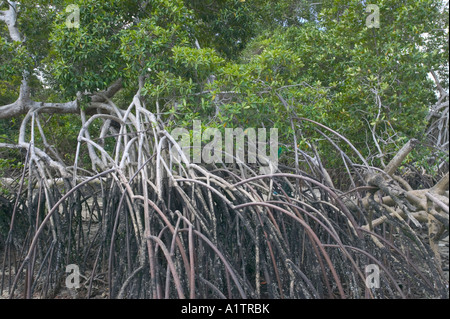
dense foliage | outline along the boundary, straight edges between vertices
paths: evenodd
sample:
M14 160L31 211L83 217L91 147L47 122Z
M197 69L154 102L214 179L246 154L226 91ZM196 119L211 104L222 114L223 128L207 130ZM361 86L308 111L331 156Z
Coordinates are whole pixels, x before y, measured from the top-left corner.
M317 4L311 1L215 0L205 1L153 1L114 0L101 2L89 0L77 1L80 11L80 28L67 28L66 21L70 12L64 11L71 1L20 1L19 27L26 40L22 43L8 41L6 25L0 25L0 102L10 103L17 97L21 74L26 70L33 78L33 99L40 101L62 102L77 98L77 92L94 93L105 89L117 80L122 79L125 89L114 101L126 107L127 88L132 92L140 76L145 79L144 94L152 109L157 101L172 126L191 126L193 119L202 119L214 127L277 127L283 131L281 144L289 144L293 134L291 118L297 116L318 121L340 131L377 164L383 163L406 139L423 135L426 124L425 118L428 107L437 101L429 74L430 69L438 71L444 84L448 77L447 62L447 41L448 19L440 1L382 1L378 3L380 10L380 28L369 28L365 25L368 14L362 1L327 1ZM3 124L3 133L13 137L15 133ZM316 134L305 127L304 135L312 138ZM307 141L300 137L298 141L307 147ZM81 102L90 100L84 95ZM64 154L72 150L60 149Z

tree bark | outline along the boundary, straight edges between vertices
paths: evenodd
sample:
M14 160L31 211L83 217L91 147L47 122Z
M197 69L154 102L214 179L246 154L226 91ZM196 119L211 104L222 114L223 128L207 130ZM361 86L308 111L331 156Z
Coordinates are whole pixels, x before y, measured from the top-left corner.
M0 11L0 21L4 21L6 24L8 28L9 34L12 40L16 42L22 42L22 39L19 31L17 27L17 2L15 1L7 1L7 2L9 6L8 10L2 11Z
M406 157L414 148L418 143L418 139L410 139L394 157L389 163L384 170L388 175L392 177L394 173L401 164Z

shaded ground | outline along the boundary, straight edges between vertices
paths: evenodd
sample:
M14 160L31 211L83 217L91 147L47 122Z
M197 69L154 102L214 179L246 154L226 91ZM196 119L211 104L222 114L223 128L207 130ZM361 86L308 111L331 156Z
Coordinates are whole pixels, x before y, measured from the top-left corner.
M54 297L54 299L83 299L87 298L88 291L90 283L90 274L82 274L81 283L81 287L78 289L69 289L62 285ZM108 299L108 286L106 280L106 274L96 274L92 282L90 289L91 299ZM448 236L439 242L439 249L441 253L442 265L442 269L447 282L447 288L449 281L449 238ZM0 296L0 299L8 299L9 297L8 291L5 288ZM16 296L20 296L24 293L18 288ZM425 233L420 237L426 239L427 235ZM0 255L3 261L3 253L1 250ZM2 274L0 266L0 284ZM34 296L34 298L42 298L39 296ZM420 293L418 291L419 297L420 299Z
M64 283L65 275L57 290L51 292L49 298L60 299L81 299L88 298L88 292L91 299L104 299L109 297L107 273L96 273L92 279L90 271L93 267L95 256L89 255L86 269L90 270L85 273L81 272L81 287L78 289L67 289ZM88 235L90 242L99 229L98 216L94 213L90 214L85 210L82 211L83 225L83 233ZM439 250L441 254L442 268L447 284L448 289L449 273L449 238L448 236L439 242ZM428 239L427 228L426 224L418 233L424 244L428 245ZM97 207L96 211L101 211L103 207L100 201L95 203L91 198L86 201L88 207ZM0 240L0 285L2 278L3 247L3 244ZM15 298L23 298L24 287L19 285L16 291ZM424 298L422 291L413 291L408 295L417 298ZM9 297L9 292L5 289L0 292L0 299L5 299ZM4 287L9 287L7 280L13 280L13 276L9 277L6 273ZM33 298L43 298L39 295L34 295ZM3 231L0 235L6 235ZM419 266L421 261L417 260Z

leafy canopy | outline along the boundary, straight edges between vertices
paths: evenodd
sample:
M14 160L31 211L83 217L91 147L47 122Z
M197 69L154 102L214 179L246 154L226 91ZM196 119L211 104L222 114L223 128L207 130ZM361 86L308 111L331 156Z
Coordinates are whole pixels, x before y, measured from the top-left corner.
M26 40L21 43L10 41L5 23L0 24L0 102L11 103L17 95L21 76L25 70L35 79L32 84L35 95L41 100L72 100L78 92L94 93L105 89L120 78L125 89L114 98L119 105L126 105L126 98L134 93L139 78L145 80L142 92L149 108L155 109L156 101L173 126L190 126L193 119L205 119L208 125L219 127L279 127L281 144L291 144L293 132L291 118L306 117L320 122L341 132L376 161L379 151L390 153L404 139L418 136L424 130L426 109L436 100L428 73L431 69L439 71L444 83L448 77L448 47L447 42L448 20L438 0L384 0L377 3L380 9L380 29L368 28L365 23L368 15L364 1L322 1L319 5L315 1L221 0L191 1L139 0L77 1L80 11L80 28L67 28L66 23L69 13L64 10L72 1L57 0L19 1L18 27ZM313 137L317 133L302 125L303 133ZM380 146L375 147L374 138Z

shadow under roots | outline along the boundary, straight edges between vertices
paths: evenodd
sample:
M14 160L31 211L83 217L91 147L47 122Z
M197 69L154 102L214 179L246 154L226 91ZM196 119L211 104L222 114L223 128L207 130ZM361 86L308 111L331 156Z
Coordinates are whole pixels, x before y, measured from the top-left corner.
M377 233L358 227L367 222L363 214L352 214L332 191L304 175L271 177L262 176L244 179L223 167L213 172L199 170L193 178L179 178L176 184L165 182L161 192L154 190L152 181L135 174L124 185L111 176L119 173L113 170L80 186L68 188L69 181L55 183L48 189L37 183L30 193L24 192L18 202L12 229L2 241L2 296L38 298L386 298L437 297L445 295L444 283L433 263L427 261L431 253L422 243L415 242L410 230L394 219ZM79 267L80 285L78 289L68 289L66 267L72 264ZM366 287L366 268L370 265L378 271L373 290ZM2 201L2 215L12 207L8 202ZM303 187L297 189L296 180L301 180Z

